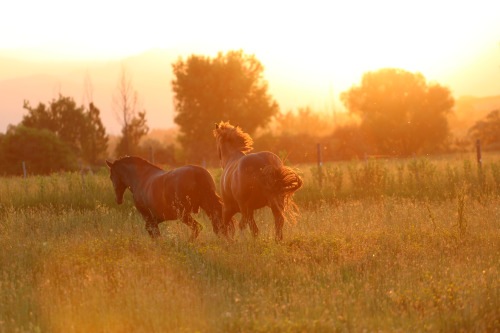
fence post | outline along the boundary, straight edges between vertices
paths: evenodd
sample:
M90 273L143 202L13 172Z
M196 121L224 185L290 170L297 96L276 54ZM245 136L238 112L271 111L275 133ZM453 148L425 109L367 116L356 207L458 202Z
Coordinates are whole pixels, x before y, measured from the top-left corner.
M485 183L485 178L482 169L482 163L481 148L481 144L479 138L476 142L477 157L478 169L478 178L480 186L484 189Z
M22 163L24 178L25 179L27 179L26 165L24 160Z
M149 147L150 151L150 160L152 164L156 163L154 161L154 150L152 146Z
M481 150L481 146L479 138L476 142L477 158L477 160L479 168L480 170L482 167L482 163Z
M85 193L84 179L83 170L82 163L83 162L79 161L80 170L81 180L82 188L84 191Z
M419 174L418 167L416 159L416 154L413 152L412 154L414 162L415 162L415 175L417 184L420 185Z
M28 191L27 186L27 178L26 165L24 160L22 163L24 178L25 185L25 189L26 195Z
M317 143L317 147L318 171L318 179L320 187L322 186L322 158L321 143Z

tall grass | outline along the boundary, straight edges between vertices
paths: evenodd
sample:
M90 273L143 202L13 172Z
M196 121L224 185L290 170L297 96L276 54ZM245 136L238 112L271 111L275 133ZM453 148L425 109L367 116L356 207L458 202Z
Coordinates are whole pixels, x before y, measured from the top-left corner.
M453 200L464 187L468 195L479 200L486 197L498 197L500 193L500 156L492 153L483 163L481 167L471 158L457 160L451 157L435 159L425 157L413 159L379 160L372 159L365 162L356 161L348 162L326 163L320 169L316 166L302 167L305 177L311 180L305 184L303 191L297 193L296 199L303 204L308 204L318 202L332 202L339 199L365 199L383 196L429 200Z
M188 242L189 230L182 223L173 221L161 224L162 239L151 241L128 193L125 206L116 206L111 183L106 173L85 176L83 188L80 174L69 174L25 179L0 178L0 332L30 331L51 332L300 332L367 331L494 331L500 327L500 201L495 183L494 160L483 165L483 176L478 176L473 164L462 161L404 161L334 164L330 167L335 178L342 174L342 181L325 179L322 187L315 183L314 171L303 166L305 185L296 195L302 213L296 223L284 226L285 241L275 244L272 215L267 208L255 214L261 233L260 239L252 239L249 232L236 235L236 241L231 244L214 236L204 213L196 217L206 227L195 242ZM425 186L417 186L416 171ZM361 179L372 182L362 190L365 184ZM466 173L477 178L467 180ZM440 182L445 195L438 191Z

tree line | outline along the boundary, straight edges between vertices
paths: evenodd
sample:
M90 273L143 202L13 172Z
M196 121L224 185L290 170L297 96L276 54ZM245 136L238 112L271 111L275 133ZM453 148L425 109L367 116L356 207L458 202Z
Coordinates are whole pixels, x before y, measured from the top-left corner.
M454 100L449 89L435 82L428 82L422 74L395 68L387 68L366 72L359 84L355 84L339 96L352 120L340 123L330 115L320 115L307 107L292 111L283 112L268 91L268 84L264 77L264 67L254 55L247 55L241 50L221 53L214 57L193 54L185 59L179 58L172 66L173 73L172 88L174 94L175 118L179 131L177 141L180 148L155 146L155 152L160 158L157 163L175 165L190 163L218 166L212 131L214 124L222 120L239 125L253 136L256 150L271 150L297 163L315 161L315 146L317 142L323 142L323 157L327 160L359 158L365 154L388 156L408 156L412 154L435 153L450 151L454 137L451 137L447 117L453 112ZM21 161L29 161L31 173L47 173L63 170L76 170L79 161L92 166L101 166L108 153L109 137L101 121L99 108L91 101L86 105L77 106L73 98L61 95L46 104L40 103L35 107L25 100L24 107L27 113L19 125L10 125L5 134L0 134L1 174L19 174ZM114 153L116 157L127 155L141 155L149 159L150 153L148 147L140 145L140 141L149 131L146 120L146 111L141 107L129 73L123 66L113 99L115 115L123 128ZM500 147L500 112L496 110L470 128L469 135L493 147Z
M24 101L23 107L27 112L18 125L9 125L5 134L0 134L0 174L20 174L22 162L26 162L29 173L40 174L48 174L53 172L78 170L83 164L87 166L102 166L108 155L109 137L100 117L101 111L92 101L92 92L86 91L90 98L90 103L78 106L72 97L59 94L58 99L53 99L46 104L40 102L35 108L28 100ZM149 130L146 123L146 111L139 108L138 103L137 93L133 88L131 79L126 69L122 67L116 93L113 97L115 113L122 126L121 134L115 150L115 155L120 156L131 154L138 154L141 150L139 144L140 140Z

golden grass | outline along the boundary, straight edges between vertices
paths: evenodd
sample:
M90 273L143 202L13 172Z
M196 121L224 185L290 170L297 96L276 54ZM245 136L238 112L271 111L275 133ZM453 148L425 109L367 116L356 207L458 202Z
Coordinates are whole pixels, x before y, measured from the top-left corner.
M398 199L351 201L313 211L303 211L296 225L285 225L285 241L279 245L274 242L271 214L265 210L256 215L262 231L261 239L255 240L240 234L233 245L218 239L211 233L208 221L200 214L200 218L206 227L196 242L189 244L187 228L176 221L162 227L163 237L159 242L152 242L143 228L141 219L131 210L121 211L104 207L91 211L68 210L54 213L50 209L34 208L4 212L1 225L0 331L104 332L147 332L182 331L188 332L291 331L394 331L492 331L500 326L500 201L496 199L481 203L471 200L466 202L466 229L464 233L458 229L457 202L421 203Z
M123 206L114 203L111 183L105 173L87 177L84 191L77 174L28 179L3 178L0 184L0 332L321 332L344 331L498 331L500 326L500 201L492 172L486 187L467 177L468 164L461 160L449 166L440 162L423 166L421 176L428 176L427 190L410 194L415 178L394 161L384 165L388 179L397 179L399 171L405 185L404 191L390 193L387 183L371 192L358 192L349 185L348 170L343 168L343 196L331 191L327 184L320 189L306 172L304 190L297 199L302 211L295 224L285 224L283 243L274 243L274 227L270 210L264 209L255 214L261 237L254 241L248 231L242 234L237 231L235 243L229 244L213 235L208 219L201 213L197 217L205 228L194 243L188 242L189 229L180 222L174 221L161 224L162 239L152 242L144 228L144 222L133 206L129 193ZM449 168L461 171L451 185L444 175ZM379 166L369 165L363 172L376 173ZM448 186L447 196L439 196L439 189Z

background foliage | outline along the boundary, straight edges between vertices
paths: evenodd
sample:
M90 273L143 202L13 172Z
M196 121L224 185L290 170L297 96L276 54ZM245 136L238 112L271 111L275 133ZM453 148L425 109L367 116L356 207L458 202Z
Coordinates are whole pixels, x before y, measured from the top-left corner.
M247 132L253 134L258 127L264 127L278 111L278 105L268 93L268 84L263 78L264 66L252 55L247 55L241 51L230 51L225 54L220 53L214 58L204 56L192 55L185 60L180 59L172 65L175 78L172 83L176 113L175 121L179 126L180 132L179 141L185 152L185 159L198 163L204 161L216 161L215 146L212 133L214 125L222 120L241 125Z

